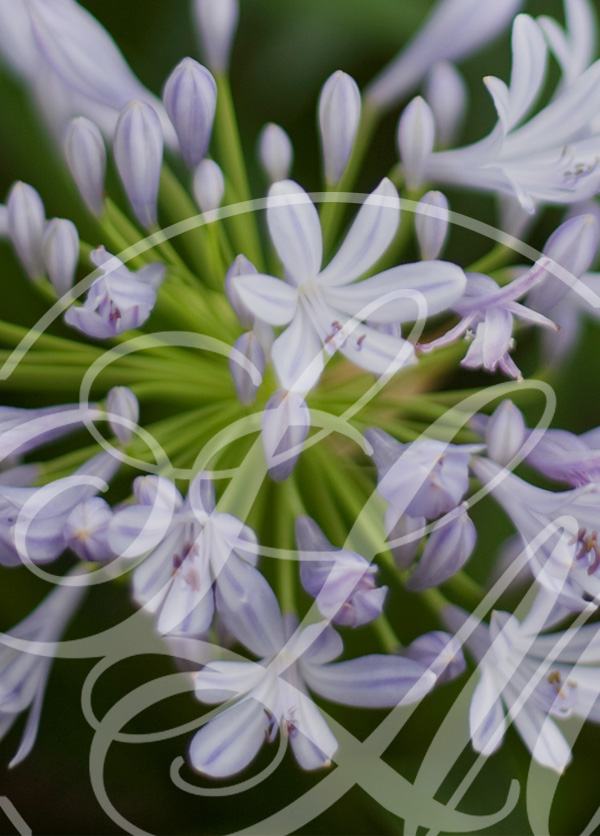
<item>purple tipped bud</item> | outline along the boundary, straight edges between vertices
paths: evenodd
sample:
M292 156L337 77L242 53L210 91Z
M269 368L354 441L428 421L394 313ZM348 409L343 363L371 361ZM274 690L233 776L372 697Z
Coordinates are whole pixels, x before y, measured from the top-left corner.
M163 135L160 120L155 110L145 102L133 101L120 113L114 136L114 151L116 164L124 187L138 221L146 229L155 226L157 222L157 204L159 184L163 153Z
M273 122L265 126L261 132L259 139L259 158L267 176L272 183L284 180L289 177L293 160L293 146L287 133L278 125Z
M194 176L193 189L195 198L198 205L202 212L208 212L217 209L221 204L225 190L225 186L223 174L218 164L211 160L205 160L197 166Z
M76 227L71 221L63 219L54 219L47 224L43 245L43 257L48 276L59 297L68 292L73 285L76 270L79 260L79 237Z
M465 84L461 75L454 65L448 62L439 62L433 67L428 76L425 91L425 96L431 107L435 119L437 142L439 147L444 148L452 146L456 140L464 119L467 101L467 93Z
M464 565L471 555L475 546L477 536L476 528L468 515L465 511L451 519L444 518L437 523L431 532L423 553L412 575L405 585L412 591L418 591L437 586L450 578Z
M435 135L435 126L434 117L430 107L422 97L416 97L405 108L398 125L398 146L403 166L406 183L409 190L413 191L418 189L423 181L427 164L434 147Z
M232 43L238 25L239 15L239 7L238 0L195 0L194 8L196 22L201 43L206 60L210 68L216 72L224 72L228 71Z
M206 157L211 136L216 108L217 90L215 80L209 71L193 59L188 57L182 60L173 71L166 83L163 94L163 100L169 116L175 128L179 141L182 154L188 166L193 169Z
M284 481L291 473L300 454L310 426L310 412L302 396L297 393L278 390L266 404L262 421L262 436L267 464L271 478L275 481Z
M454 635L440 631L434 631L420 636L406 648L405 655L432 671L436 675L438 685L460 676L466 670L466 664L460 643Z
M501 465L507 465L521 449L525 441L527 433L522 413L511 400L504 400L497 408L487 422L485 433L488 456Z
M536 286L528 296L528 305L543 313L554 307L566 294L577 279L588 269L595 257L599 242L599 225L592 213L571 218L559 226L546 243L543 253L557 263L556 274L548 270L546 279Z
M46 224L44 205L37 191L31 186L22 182L16 182L10 192L7 203L8 221L8 229L13 246L22 265L31 279L37 279L44 276L45 270L42 251L44 235Z
M84 117L76 117L69 125L64 142L64 152L68 166L81 196L91 213L98 217L102 216L104 205L104 188L106 168L106 150L102 134L95 123Z
M394 507L390 506L386 511L385 518L385 523L389 548L398 568L402 570L410 568L418 551L426 524L425 517L412 517L404 513L399 514Z
M255 332L251 331L240 336L234 344L230 357L230 369L237 395L242 404L249 405L254 402L258 389L262 382L266 365L266 360L264 350Z
M256 268L245 256L240 254L236 258L227 272L225 278L225 289L228 299L242 326L243 327L252 328L255 321L255 316L243 303L235 286L234 278L243 275L252 275L258 272Z
M448 229L448 202L444 194L438 191L430 191L424 195L418 204L415 219L415 228L423 260L434 260L438 258L446 240Z
M106 501L98 497L93 497L76 506L70 514L65 523L64 535L66 544L80 559L91 562L104 561L115 556L108 544L108 526L112 518L112 510Z
M336 185L342 176L352 152L360 120L361 110L361 96L358 86L352 77L341 71L337 71L327 81L323 87L319 101L319 122L323 154L325 178L329 185Z
M138 424L139 416L139 403L134 393L126 387L115 387L109 391L106 404L109 424L115 435L123 445L129 443L133 437Z

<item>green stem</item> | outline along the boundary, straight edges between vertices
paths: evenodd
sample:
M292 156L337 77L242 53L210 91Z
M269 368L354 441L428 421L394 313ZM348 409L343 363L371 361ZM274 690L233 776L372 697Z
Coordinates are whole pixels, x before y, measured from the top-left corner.
M275 504L276 510L274 530L277 548L282 552L277 561L277 573L279 601L282 613L293 613L297 611L295 582L296 578L295 563L286 553L294 549L294 508L298 498L291 486L293 477L289 477L284 483L275 486L278 493L277 500Z
M402 648L402 644L398 638L396 632L383 612L371 625L377 635L382 646L385 652L391 654L396 653Z
M503 267L509 264L514 260L515 254L513 250L505 245L501 244L496 244L487 254L465 269L469 272L488 273Z
M217 107L215 124L216 146L219 150L221 163L227 179L231 181L231 185L238 200L243 202L251 200L251 196L242 149L229 80L226 75L219 73L216 77L218 92ZM239 217L246 231L246 255L255 265L260 272L264 272L264 260L254 213L245 213Z
M255 440L250 450L246 455L219 501L218 506L218 511L231 513L244 521L248 515L267 473L266 461L261 436L259 435Z

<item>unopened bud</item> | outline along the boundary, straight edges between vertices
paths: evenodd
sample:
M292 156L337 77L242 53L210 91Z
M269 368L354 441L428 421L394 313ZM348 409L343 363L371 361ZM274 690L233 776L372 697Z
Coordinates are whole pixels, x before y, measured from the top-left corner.
M244 305L235 286L234 278L243 275L253 275L258 273L256 268L245 256L240 254L236 258L227 272L225 278L225 290L229 301L242 326L248 328L252 328L254 324L255 318L254 314Z
M211 160L204 160L197 167L194 175L193 188L195 198L198 205L202 212L208 212L216 209L221 205L225 190L225 186L223 174L217 163Z
M278 124L270 123L265 126L261 132L259 139L259 155L262 166L271 182L275 182L287 179L290 175L293 159L293 146L287 133Z
M425 91L425 96L430 105L435 118L437 145L441 148L451 147L457 137L463 122L467 101L467 95L465 83L461 75L454 65L448 62L439 62L433 66L428 76Z
M109 391L106 404L109 424L113 432L122 444L128 444L133 437L138 424L139 416L139 404L137 398L131 390L125 387L115 387Z
M157 203L163 152L163 134L160 120L155 110L143 101L132 101L120 114L114 135L114 151L117 167L124 187L137 219L143 227L147 229L157 225Z
M319 122L323 154L325 178L329 186L337 184L342 176L351 155L359 126L361 111L361 96L358 86L352 77L338 70L327 81L323 87L319 101Z
M167 111L176 131L184 160L190 168L195 168L206 156L211 136L216 107L217 91L215 80L209 71L193 59L188 57L182 60L169 76L164 89L163 100Z
M516 456L523 446L526 439L526 430L522 412L509 400L504 400L497 408L488 420L485 432L488 456L499 464L505 466Z
M421 97L416 97L406 107L399 122L398 129L398 146L408 189L412 191L417 190L422 184L429 159L434 147L435 135L435 124L433 114L427 102Z
M239 7L238 0L195 0L194 8L197 27L206 61L211 69L216 72L224 72L228 71L232 43L238 25L239 15Z
M249 405L254 402L258 389L261 385L266 365L266 360L264 350L255 332L251 331L240 336L234 344L230 357L230 369L237 395L240 402L245 405Z
M48 276L58 296L62 296L70 290L73 285L75 274L79 260L79 237L76 226L69 220L55 218L47 224L43 245L43 256Z
M445 517L436 524L429 537L422 555L412 575L406 583L407 588L414 592L437 586L450 578L464 565L471 555L475 546L477 537L476 529L467 512L463 512L449 520Z
M299 456L310 426L310 412L302 396L297 393L278 390L267 403L264 410L262 422L262 437L268 469L272 479L277 482L284 481L291 473Z
M44 205L37 191L31 186L22 182L16 182L12 188L7 201L8 223L8 229L11 240L20 261L30 278L37 279L44 276L45 272L42 250L46 222Z
M446 240L448 229L448 202L444 194L438 191L430 191L424 195L418 204L415 216L415 228L423 260L434 260L438 258Z
M106 167L106 150L102 134L95 123L84 117L76 117L69 125L64 142L64 152L68 166L82 198L91 213L98 217L102 215L104 204L104 190Z

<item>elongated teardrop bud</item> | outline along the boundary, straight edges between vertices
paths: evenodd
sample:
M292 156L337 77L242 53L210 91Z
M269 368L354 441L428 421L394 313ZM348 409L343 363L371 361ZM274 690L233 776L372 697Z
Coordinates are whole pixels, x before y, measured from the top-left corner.
M139 403L134 393L127 387L119 386L110 390L107 397L106 407L110 426L115 435L123 444L127 444L133 438L139 419Z
M146 230L157 224L157 204L160 174L163 154L163 135L159 117L151 106L141 101L132 101L120 114L115 131L114 144L115 161L124 187L138 221Z
M434 260L438 258L444 245L448 230L448 202L445 196L439 191L429 191L419 202L415 216L415 229L421 253L422 260Z
M187 165L193 169L206 157L211 136L216 108L217 90L215 80L209 71L195 60L189 57L182 60L172 72L164 87L163 100L167 111L177 133L182 154Z
M434 119L431 109L422 97L416 97L405 108L398 125L398 146L403 166L407 186L411 191L419 188L423 180L427 163L433 150L435 137L435 126Z
M64 142L64 151L68 166L82 198L91 213L98 217L102 215L104 204L104 189L106 169L106 150L102 134L95 123L84 117L76 117L69 125Z
M202 212L208 212L217 209L221 204L225 190L225 186L223 174L218 164L211 160L204 160L197 166L194 176L193 189L195 198L198 205Z
M406 583L407 588L414 592L437 586L447 580L463 566L472 554L476 543L477 536L475 525L465 511L449 521L445 519L438 521L430 535L422 555L412 575Z
M485 438L488 448L488 457L502 465L507 465L520 450L525 442L527 434L522 413L511 400L504 400L496 409L487 422L485 433Z
M259 140L259 157L263 168L272 183L287 179L290 175L293 159L293 146L287 133L278 125L274 123L269 123L262 129Z
M43 241L46 224L44 205L38 192L31 186L22 182L16 182L12 188L7 201L8 221L8 229L11 240L20 261L30 278L37 279L44 276L45 272L42 251Z
M239 7L238 0L195 0L194 8L197 27L206 61L209 67L216 72L224 72L228 71L232 43L238 25L239 15Z
M466 109L467 99L466 87L463 78L454 65L448 62L439 62L433 66L428 76L425 91L425 97L431 107L435 119L437 143L440 148L450 147L455 141L462 125Z
M48 223L43 240L43 256L48 276L59 298L68 292L73 285L75 274L79 260L79 237L77 229L70 220L55 218Z
M329 78L323 87L319 101L319 122L323 154L325 177L328 185L334 185L338 183L345 169L353 149L360 120L361 108L361 97L359 89L353 78L342 71L338 71Z
M259 387L262 381L266 365L265 352L256 334L251 331L240 336L234 344L230 357L230 369L238 398L243 405L251 405L254 401Z

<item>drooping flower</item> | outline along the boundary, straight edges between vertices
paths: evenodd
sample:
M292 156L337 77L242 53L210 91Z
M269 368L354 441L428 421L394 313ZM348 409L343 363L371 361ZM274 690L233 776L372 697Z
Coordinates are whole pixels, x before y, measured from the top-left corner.
M263 657L260 662L212 662L195 675L196 695L200 701L213 704L235 699L235 703L207 723L193 738L190 749L190 760L195 770L213 777L226 777L242 770L252 761L266 740L272 741L279 730L288 736L295 758L303 769L310 770L328 766L337 748L337 742L321 713L308 694L307 687L324 698L347 705L374 708L382 708L417 702L434 686L437 677L433 672L413 660L398 656L372 655L331 664L343 650L341 638L326 622L311 625L300 631L294 616L282 617L275 596L267 586L254 605L261 615L261 636L257 638L252 630L238 638L255 654Z
M18 751L9 763L12 768L28 756L36 740L47 682L60 637L79 605L86 590L85 576L76 569L67 578L80 581L77 585L61 584L50 593L39 606L9 632L0 638L0 740L4 737L22 712L29 709L29 713Z
M109 254L102 246L91 253L90 258L105 273L95 280L90 287L85 302L80 306L73 306L67 310L64 317L65 322L93 338L104 339L117 336L127 330L139 327L148 319L156 302L157 290L165 274L165 266L159 262L148 265L133 273L115 256Z
M338 350L354 363L375 374L391 373L415 359L412 345L400 338L391 336L363 323L397 323L417 320L443 311L459 298L466 286L462 269L450 263L433 261L399 266L359 282L355 281L372 267L389 246L398 225L400 210L397 191L386 178L363 204L344 242L328 266L321 270L322 240L318 214L309 197L299 185L291 181L276 182L270 189L267 216L271 237L285 268L285 281L266 275L236 276L231 282L245 306L259 318L275 326L287 326L273 345L272 360L282 386L289 391L306 392L314 386L324 366L323 347L331 354Z
M374 620L381 614L387 591L387 586L377 587L375 579L377 567L369 563L365 558L353 551L333 547L315 522L307 516L297 518L295 525L296 539L300 562L300 576L303 587L315 600L322 615L337 624L356 627Z

